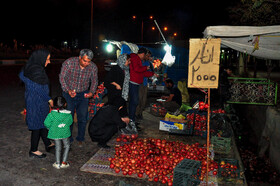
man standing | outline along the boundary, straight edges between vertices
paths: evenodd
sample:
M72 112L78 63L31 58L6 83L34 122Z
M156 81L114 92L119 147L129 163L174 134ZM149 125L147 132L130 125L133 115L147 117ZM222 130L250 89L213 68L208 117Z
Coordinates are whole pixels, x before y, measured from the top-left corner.
M132 53L130 54L131 58L130 69L130 74L129 93L129 99L130 97L129 106L129 117L132 123L135 124L135 115L139 100L139 87L143 82L143 78L146 77L150 77L154 75L154 73L148 71L149 67L145 66L142 65L142 60L143 60L147 59L148 55L151 55L151 53L148 49L144 48L140 48L137 54Z
M144 77L143 82L140 86L139 89L139 102L136 111L136 120L142 120L143 118L142 114L145 108L147 98L148 90L148 77ZM151 68L147 71L151 71L154 72L153 66L150 61L152 61L152 58L150 53L149 52L147 56L146 54L146 58L143 62L142 60L142 65L150 67Z
M79 57L73 57L66 60L62 65L61 71L59 77L63 92L63 96L67 102L67 109L71 111L73 117L76 110L78 125L78 135L76 139L81 147L84 140L85 131L87 122L88 114L88 98L92 97L96 90L98 82L98 70L96 65L91 61L93 57L93 52L88 49L84 49L80 51ZM71 133L72 135L73 125L71 125ZM71 135L70 141L73 142L73 138Z

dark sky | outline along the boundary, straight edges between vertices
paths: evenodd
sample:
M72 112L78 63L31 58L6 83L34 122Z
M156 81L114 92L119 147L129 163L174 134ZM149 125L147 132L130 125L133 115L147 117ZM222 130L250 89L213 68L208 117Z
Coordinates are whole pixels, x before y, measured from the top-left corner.
M169 1L169 2L149 0L132 1L122 0L94 0L94 25L93 23L95 44L101 38L116 40L125 40L131 42L140 42L141 38L141 21L143 20L144 30L144 42L153 42L158 40L158 32L152 31L151 27L156 25L149 19L149 15L153 15L161 27L168 26L168 31L164 33L167 38L175 32L178 33L177 39L185 39L197 37L202 37L202 33L206 26L215 25L228 24L227 10L226 9L229 5L229 1L200 1L196 0L190 1ZM63 40L68 40L79 39L80 45L86 48L89 43L90 33L90 10L91 0L33 0L21 1L15 0L6 2L5 5L1 5L2 10L0 14L1 27L2 33L0 39L1 42L11 42L14 37L18 40L33 43L43 43L52 44L59 43ZM136 15L137 19L132 21L132 15Z

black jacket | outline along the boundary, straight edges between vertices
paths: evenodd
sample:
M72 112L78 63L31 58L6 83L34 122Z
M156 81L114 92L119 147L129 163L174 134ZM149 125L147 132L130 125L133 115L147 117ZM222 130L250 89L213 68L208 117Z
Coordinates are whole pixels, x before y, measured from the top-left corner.
M106 105L99 109L95 116L94 116L90 122L88 129L89 135L91 137L92 141L102 142L106 142L117 132L119 128L123 128L127 125L122 121L117 108L114 106L110 105Z

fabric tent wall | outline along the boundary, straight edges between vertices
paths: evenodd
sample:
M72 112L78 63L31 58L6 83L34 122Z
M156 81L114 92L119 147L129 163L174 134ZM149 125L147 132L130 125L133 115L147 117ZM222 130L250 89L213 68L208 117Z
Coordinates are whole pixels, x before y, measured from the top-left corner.
M261 27L251 26L211 26L207 27L204 31L204 37L208 38L209 37L217 37L222 39L221 41L223 45L224 45L240 52L249 54L256 57L275 60L280 60L280 26L265 26Z
M173 65L173 66L167 68L167 73L169 78L170 78L175 82L177 82L182 79L187 79L188 75L189 54L189 50L185 48L179 47L173 47L172 50L172 54L177 57L176 58L175 62Z

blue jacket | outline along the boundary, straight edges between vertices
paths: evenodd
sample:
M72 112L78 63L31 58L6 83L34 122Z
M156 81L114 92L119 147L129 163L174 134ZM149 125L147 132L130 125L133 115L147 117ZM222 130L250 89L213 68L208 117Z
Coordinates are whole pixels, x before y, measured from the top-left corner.
M42 85L34 82L24 76L22 70L19 75L20 79L24 82L25 86L25 95L26 115L26 121L29 130L36 130L40 129L45 128L44 123L44 121L47 116L49 112L49 108L48 101L51 99L49 95L49 88L47 84L46 85Z

